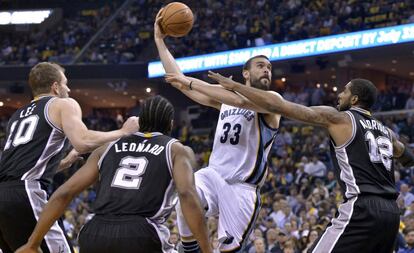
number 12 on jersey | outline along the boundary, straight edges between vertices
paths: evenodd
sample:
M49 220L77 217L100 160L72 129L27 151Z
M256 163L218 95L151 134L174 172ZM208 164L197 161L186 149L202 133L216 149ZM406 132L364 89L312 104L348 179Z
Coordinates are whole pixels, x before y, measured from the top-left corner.
M368 140L369 150L369 154L371 162L376 163L382 163L387 170L390 171L392 167L392 163L393 149L392 142L387 138L383 136L380 136L376 138L372 132L371 131L367 131L365 135L365 138L367 142Z

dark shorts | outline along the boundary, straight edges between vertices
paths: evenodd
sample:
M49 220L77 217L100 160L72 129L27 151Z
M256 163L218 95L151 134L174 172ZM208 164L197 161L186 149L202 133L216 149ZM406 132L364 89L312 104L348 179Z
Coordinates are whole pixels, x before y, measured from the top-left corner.
M360 195L341 204L338 210L339 215L333 219L319 239L314 244L308 252L317 253L328 253L326 252L339 253L361 252L368 253L389 253L393 252L395 240L398 232L400 219L399 210L395 199L389 199L374 195Z
M121 216L105 215L95 215L81 230L79 236L80 253L162 253L163 243L154 226L149 223L147 219L136 215Z
M4 182L0 183L0 247L4 253L14 252L19 247L26 243L36 224L39 216L44 206L47 202L47 194L39 182L33 181L14 181L12 182ZM56 222L47 234L41 244L41 248L44 253L54 252L63 253L68 253L73 252L65 233L61 222Z

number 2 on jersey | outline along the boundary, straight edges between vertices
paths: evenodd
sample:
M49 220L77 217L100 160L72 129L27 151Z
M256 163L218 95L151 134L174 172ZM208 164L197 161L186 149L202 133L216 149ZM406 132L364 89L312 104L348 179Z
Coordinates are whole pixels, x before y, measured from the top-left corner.
M148 160L144 157L134 157L128 156L123 158L120 162L119 167L115 173L111 186L126 189L139 189L142 180L142 176L145 172L148 162Z
M32 116L25 118L19 122L18 120L14 121L11 126L9 136L5 145L4 150L5 150L9 149L11 144L15 147L16 147L22 144L25 144L32 140L39 120L39 117L36 115L32 115ZM15 131L17 124L18 126L17 131L15 135L13 137L14 129Z
M223 136L221 136L220 141L221 143L225 143L227 140L229 136L229 133L231 129L233 130L233 136L235 137L230 137L229 140L230 140L230 144L235 145L236 145L240 142L239 141L241 130L242 128L240 124L236 124L232 127L230 123L225 123L223 126Z
M393 152L392 145L391 141L387 138L383 136L378 136L380 137L375 138L374 134L370 131L366 131L365 138L367 142L368 140L369 150L369 154L371 162L376 163L383 163L383 164L388 171L390 171L392 166L392 160Z

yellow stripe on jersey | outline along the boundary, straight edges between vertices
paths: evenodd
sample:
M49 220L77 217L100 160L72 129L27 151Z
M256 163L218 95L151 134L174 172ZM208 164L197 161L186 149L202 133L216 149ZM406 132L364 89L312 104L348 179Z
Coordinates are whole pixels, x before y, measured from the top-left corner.
M144 133L144 137L146 138L150 138L153 137L152 133Z
M248 174L250 174L243 180L246 180L250 178L255 171L257 160L259 157L260 147L261 135L261 131L259 121L259 114L256 112L255 111L256 117L255 116L256 123L255 121L256 127L256 131L258 132L257 137L258 137L257 144L256 148L257 148L256 154L256 158L253 164L253 166L251 170L250 170Z

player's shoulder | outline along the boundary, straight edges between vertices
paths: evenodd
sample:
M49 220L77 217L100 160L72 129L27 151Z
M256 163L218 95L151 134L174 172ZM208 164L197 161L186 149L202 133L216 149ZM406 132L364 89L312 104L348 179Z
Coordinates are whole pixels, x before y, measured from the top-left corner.
M188 146L183 145L181 142L177 141L173 143L172 143L171 147L171 151L173 155L178 155L187 157L193 155L194 155L194 153L192 149Z
M79 108L80 106L78 102L75 99L71 98L55 98L52 102L51 106L59 108L65 110L63 109L72 108Z

